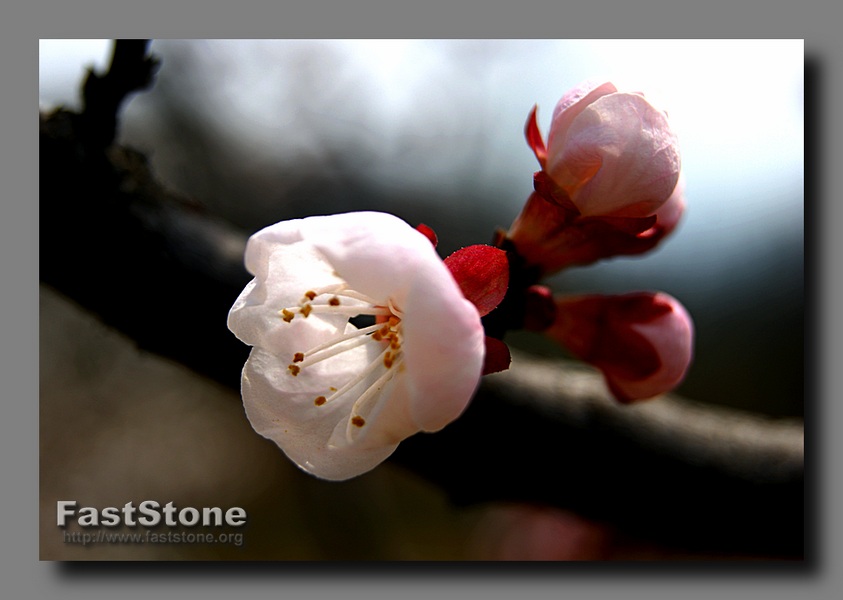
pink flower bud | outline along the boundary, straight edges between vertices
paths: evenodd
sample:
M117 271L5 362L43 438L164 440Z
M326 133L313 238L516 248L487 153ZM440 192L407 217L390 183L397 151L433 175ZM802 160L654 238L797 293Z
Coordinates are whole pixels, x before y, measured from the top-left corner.
M685 308L675 299L664 293L638 292L618 296L596 295L556 298L557 316L552 327L546 332L549 336L569 349L575 356L599 368L603 373L609 388L618 400L625 403L650 398L673 389L684 379L693 355L693 323Z
M570 266L589 264L612 256L641 254L653 248L675 229L684 211L684 184L681 177L677 142L664 114L653 107L640 93L620 93L612 83L584 83L565 94L555 108L546 147L538 127L535 107L526 123L525 136L543 169L534 174L534 191L506 234L519 255L546 275Z
M620 92L609 82L598 84L587 82L566 93L555 107L546 148L536 126L534 108L526 131L528 141L543 168L557 186L565 192L582 216L642 217L652 215L670 196L677 184L680 168L680 159L677 140L668 123L665 113L652 106L641 94Z

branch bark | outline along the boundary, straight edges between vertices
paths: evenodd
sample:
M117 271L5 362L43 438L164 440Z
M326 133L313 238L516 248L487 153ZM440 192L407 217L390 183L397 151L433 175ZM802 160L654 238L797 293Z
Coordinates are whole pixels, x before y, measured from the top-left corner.
M801 422L772 420L668 396L642 405L620 406L610 398L599 376L583 366L516 355L510 371L486 377L465 415L435 435L419 435L403 442L391 460L439 484L455 502L465 504L497 500L537 502L567 508L644 538L694 551L803 558L803 428ZM40 117L40 279L137 341L138 347L175 360L233 389L239 389L239 374L249 350L225 328L227 309L250 278L241 263L246 236L202 209L201 205L158 185L142 154L114 144L107 127L127 94L148 84L154 63L139 52L137 43L127 50L131 60L118 60L124 50L116 51L109 75L86 87L86 109L81 115L61 109Z
M465 415L434 436L416 436L402 443L393 459L441 485L455 501L466 504L492 499L534 502L567 508L597 521L607 522L630 534L694 552L727 553L762 556L801 556L803 552L803 429L800 421L771 419L729 409L703 405L673 395L629 406L619 405L607 391L601 376L586 366L560 361L540 360L515 353L510 371L487 376Z

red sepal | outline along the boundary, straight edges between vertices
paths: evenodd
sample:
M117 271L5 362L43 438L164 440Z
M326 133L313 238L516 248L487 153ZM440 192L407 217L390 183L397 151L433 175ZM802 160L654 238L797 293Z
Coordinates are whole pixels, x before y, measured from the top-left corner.
M543 170L545 167L547 155L546 146L537 123L537 104L532 109L525 126L525 135L529 146L533 151Z
M579 209L575 206L567 193L554 182L546 172L543 170L534 173L533 182L535 192L550 203L564 209L568 221L575 217L580 215Z
M552 291L547 286L539 285L534 285L529 287L525 290L524 323L524 329L529 331L540 332L544 331L553 325L556 319L556 304L553 298Z
M506 252L498 248L486 245L474 245L458 250L443 260L461 289L464 296L476 306L480 316L484 316L496 308L503 299L507 291L509 280L509 266Z
M419 232L423 234L428 238L435 248L438 244L438 238L434 230L430 227L424 224L419 224L416 228Z
M482 375L504 371L508 369L511 363L511 355L507 345L503 341L487 336L485 338L485 354Z

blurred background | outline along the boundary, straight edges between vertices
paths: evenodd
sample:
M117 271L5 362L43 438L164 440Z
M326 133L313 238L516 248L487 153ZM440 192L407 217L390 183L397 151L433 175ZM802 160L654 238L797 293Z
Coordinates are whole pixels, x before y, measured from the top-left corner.
M119 140L147 154L161 183L198 200L248 233L286 218L364 209L383 210L436 229L443 257L461 246L489 241L496 227L508 227L531 191L536 163L522 130L532 105L539 105L539 123L545 133L556 102L563 93L586 78L610 78L623 88L641 91L667 111L680 140L689 207L678 230L654 252L567 271L552 279L553 288L571 292L664 290L682 301L695 319L696 359L679 393L693 399L783 418L804 415L804 58L802 41L608 40L154 40L150 49L162 62L154 88L132 98L124 109ZM271 443L258 437L247 424L236 394L199 378L179 365L137 351L130 342L46 287L41 290L41 436L42 558L413 559L655 557L676 555L568 514L504 506L452 507L442 492L389 464L351 482L329 485L299 473ZM193 506L240 505L251 515L243 548L200 545L117 545L81 547L64 543L55 526L55 500L70 498L89 506L117 506L150 498ZM109 40L41 40L39 106L77 108L85 68L105 69L112 49ZM559 353L535 335L519 334L507 340L522 350L545 354ZM557 528L562 545L529 533Z

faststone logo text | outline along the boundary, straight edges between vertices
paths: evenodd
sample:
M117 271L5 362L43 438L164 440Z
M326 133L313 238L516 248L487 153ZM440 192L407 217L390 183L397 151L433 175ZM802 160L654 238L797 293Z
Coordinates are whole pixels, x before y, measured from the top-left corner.
M117 527L123 525L131 527L139 526L154 527L162 524L169 527L183 526L221 527L225 526L238 527L244 526L248 518L245 509L236 506L225 509L218 507L205 507L201 508L189 507L180 508L169 502L162 507L159 502L152 500L143 501L137 507L131 501L120 507L107 507L100 509L93 507L78 507L78 502L74 500L58 500L57 505L57 526L65 527L74 522L81 527Z

